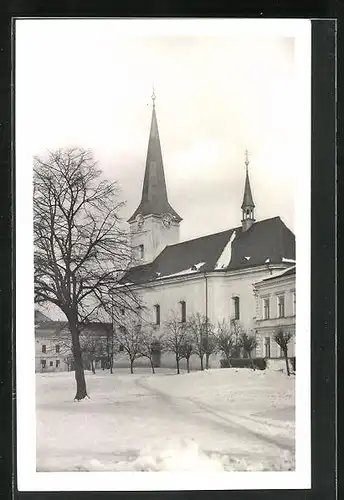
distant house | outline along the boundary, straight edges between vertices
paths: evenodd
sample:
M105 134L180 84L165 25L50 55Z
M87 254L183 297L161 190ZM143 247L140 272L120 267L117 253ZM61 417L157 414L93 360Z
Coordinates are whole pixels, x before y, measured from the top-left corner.
M295 285L296 271L296 264L295 266L269 277L265 278L254 284L254 289L256 301L256 312L255 329L258 346L256 352L257 356L262 356L268 358L278 358L284 356L280 348L273 339L274 333L280 328L292 333L293 336L288 346L288 353L290 357L295 357L295 333L296 311L296 289Z
M64 371L68 369L67 356L67 351L69 351L69 341L68 332L66 332L66 322L62 321L53 321L48 319L42 319L40 313L38 315L35 310L35 372Z
M35 311L35 372L51 372L68 371L74 369L74 364L71 345L71 338L66 321L53 321L48 318L39 311ZM105 364L105 358L107 358L107 346L111 337L112 325L109 323L90 323L82 329L80 336L80 341L83 353L84 369L91 369L92 362L96 368L102 368Z

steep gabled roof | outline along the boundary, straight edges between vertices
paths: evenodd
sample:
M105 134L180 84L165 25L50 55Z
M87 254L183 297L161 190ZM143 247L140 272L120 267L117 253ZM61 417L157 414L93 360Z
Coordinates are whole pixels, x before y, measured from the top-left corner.
M151 124L145 170L141 201L138 207L128 221L129 222L133 221L139 213L143 215L162 215L169 212L179 223L182 219L174 210L171 206L168 201L167 191L165 178L160 140L156 115L155 106L153 105L152 117Z
M140 284L165 278L187 274L250 268L256 266L282 263L284 259L295 259L295 236L285 225L279 217L256 222L248 231L242 231L242 226L166 247L152 263L132 268L123 279L121 283L131 283Z

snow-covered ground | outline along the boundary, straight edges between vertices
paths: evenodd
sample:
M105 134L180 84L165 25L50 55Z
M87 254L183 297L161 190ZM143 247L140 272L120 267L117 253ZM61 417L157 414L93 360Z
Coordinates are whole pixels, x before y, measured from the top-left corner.
M79 402L73 402L75 390L74 373L36 374L37 420L37 471L192 471L295 470L294 376L287 377L285 373L272 371L252 371L248 369L215 369L202 372L183 373L177 376L173 370L161 369L154 375L144 368L139 368L133 376L126 369L117 369L112 376L109 372L87 373L87 383L90 399Z

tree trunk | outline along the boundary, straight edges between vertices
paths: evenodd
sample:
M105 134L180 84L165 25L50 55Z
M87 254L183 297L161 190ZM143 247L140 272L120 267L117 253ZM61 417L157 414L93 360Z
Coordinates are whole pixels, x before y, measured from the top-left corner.
M114 352L114 343L113 334L112 332L111 343L111 347L110 364L110 373L113 374L113 368Z
M179 360L178 356L176 356L176 360L177 374L180 374Z
M96 372L95 371L94 360L91 360L91 365L92 373L95 374Z
M75 378L77 387L76 394L74 400L81 400L88 397L86 386L84 371L82 356L79 339L79 333L76 321L72 321L74 320L69 318L68 319L69 326L72 338L72 344L74 361L75 373Z
M288 359L288 352L286 351L284 351L284 354L286 363L287 375L290 376L289 362Z
M253 361L251 357L251 352L248 352L248 356L250 360L251 364L251 368L255 371L255 369L256 369Z
M134 373L133 368L134 360L130 360L130 371L132 375Z
M203 359L204 355L202 355L204 354L200 355L200 361L201 369L203 372L204 368L203 363Z
M208 353L206 353L206 369L209 369L209 362L210 354Z
M190 368L189 364L190 358L188 358L186 359L187 367L187 373L190 373Z
M152 360L151 358L150 360L152 371L152 373L155 374L155 370L153 361Z

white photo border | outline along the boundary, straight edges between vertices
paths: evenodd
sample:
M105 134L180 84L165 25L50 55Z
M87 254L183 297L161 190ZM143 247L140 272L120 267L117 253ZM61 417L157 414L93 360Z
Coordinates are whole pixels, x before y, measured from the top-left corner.
M299 108L304 110L301 116L294 119L299 131L299 158L303 159L304 169L298 172L295 205L297 270L296 279L298 317L295 329L303 334L296 339L296 356L299 360L296 381L296 470L292 472L249 472L227 472L203 474L162 472L158 473L120 472L95 472L36 472L35 360L33 261L33 225L32 158L26 132L21 127L21 114L25 103L21 102L20 92L16 90L15 100L16 120L16 183L15 187L16 209L16 371L17 397L17 483L19 491L127 491L214 490L289 489L309 489L311 485L311 416L310 393L310 249L311 205L310 201L311 185L311 21L303 19L150 19L145 20L131 19L112 20L72 19L79 23L115 22L118 35L154 35L158 36L187 35L242 36L246 35L291 37L295 38L297 89L295 93ZM25 62L16 59L16 89L20 88L21 79L25 80ZM20 37L21 24L37 21L20 19L16 21L17 44ZM68 19L50 20L39 19L40 22L63 22Z

